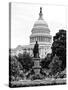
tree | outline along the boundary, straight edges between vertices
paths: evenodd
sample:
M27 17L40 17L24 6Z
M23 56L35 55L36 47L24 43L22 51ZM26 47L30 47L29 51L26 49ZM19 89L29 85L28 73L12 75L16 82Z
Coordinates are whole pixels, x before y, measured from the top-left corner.
M10 54L9 59L9 74L10 78L9 78L11 82L12 78L12 77L16 80L17 77L22 77L23 79L23 73L21 76L21 71L23 70L22 66L18 60L17 61L16 56L11 56Z
M60 67L62 62L63 61L59 60L59 57L55 55L52 60L52 61L49 65L51 71L51 75L56 75L58 71L59 73L61 71L61 67Z
M47 57L44 58L40 63L40 65L43 67L41 68L49 69L49 65L51 61L51 53L50 55L48 52Z
M19 54L18 56L18 60L21 64L25 72L29 71L32 67L33 65L32 57L30 57L30 55L26 53L22 53L24 54Z
M66 66L66 30L59 30L58 34L57 32L56 34L53 38L52 51L52 57L56 56L55 55L55 54L60 58L58 59L62 61L62 65L61 66L62 70L64 70Z

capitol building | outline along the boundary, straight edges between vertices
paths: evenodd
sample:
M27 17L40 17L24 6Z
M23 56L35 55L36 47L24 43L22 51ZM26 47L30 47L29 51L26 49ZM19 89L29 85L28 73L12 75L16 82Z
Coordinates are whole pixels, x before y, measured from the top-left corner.
M40 58L44 58L48 53L51 53L52 37L50 34L50 30L47 23L43 18L42 7L40 7L39 17L37 21L35 22L31 31L31 34L29 40L30 38L30 44L28 45L22 46L20 45L16 48L15 49L11 49L11 55L19 55L17 54L26 52L30 54L32 57L33 55L33 49L36 42L37 41L39 45L39 54Z

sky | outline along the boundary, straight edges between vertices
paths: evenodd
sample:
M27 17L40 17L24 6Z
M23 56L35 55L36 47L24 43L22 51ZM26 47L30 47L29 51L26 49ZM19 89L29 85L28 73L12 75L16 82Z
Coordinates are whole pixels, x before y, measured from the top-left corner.
M54 36L56 33L57 31L58 33L59 29L66 29L67 24L66 17L66 8L63 6L48 5L34 4L30 4L24 3L26 4L20 3L12 3L11 6L11 48L15 48L19 45L29 45L30 41L29 36L31 35L31 31L35 22L38 20L39 16L40 7L42 7L43 17L43 18L48 24L50 31L50 35Z

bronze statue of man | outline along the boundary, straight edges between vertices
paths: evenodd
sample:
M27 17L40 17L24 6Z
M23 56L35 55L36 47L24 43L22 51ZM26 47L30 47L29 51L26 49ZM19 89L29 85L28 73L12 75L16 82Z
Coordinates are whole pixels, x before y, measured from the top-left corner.
M35 58L39 57L39 45L37 41L36 40L36 44L34 46L33 53Z

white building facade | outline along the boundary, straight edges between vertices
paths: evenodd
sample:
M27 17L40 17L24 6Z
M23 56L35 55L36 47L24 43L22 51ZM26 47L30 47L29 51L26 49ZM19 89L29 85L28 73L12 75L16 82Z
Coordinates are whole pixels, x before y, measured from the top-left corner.
M18 55L19 53L23 53L25 51L31 55L33 56L33 49L36 42L37 41L39 45L39 54L40 58L44 58L47 54L47 53L51 53L51 48L52 40L52 36L50 34L50 30L47 23L44 21L43 16L42 9L40 6L40 11L38 20L36 21L33 27L31 32L33 33L30 35L30 45L20 46L20 45L16 48L16 52L18 52L14 54Z

